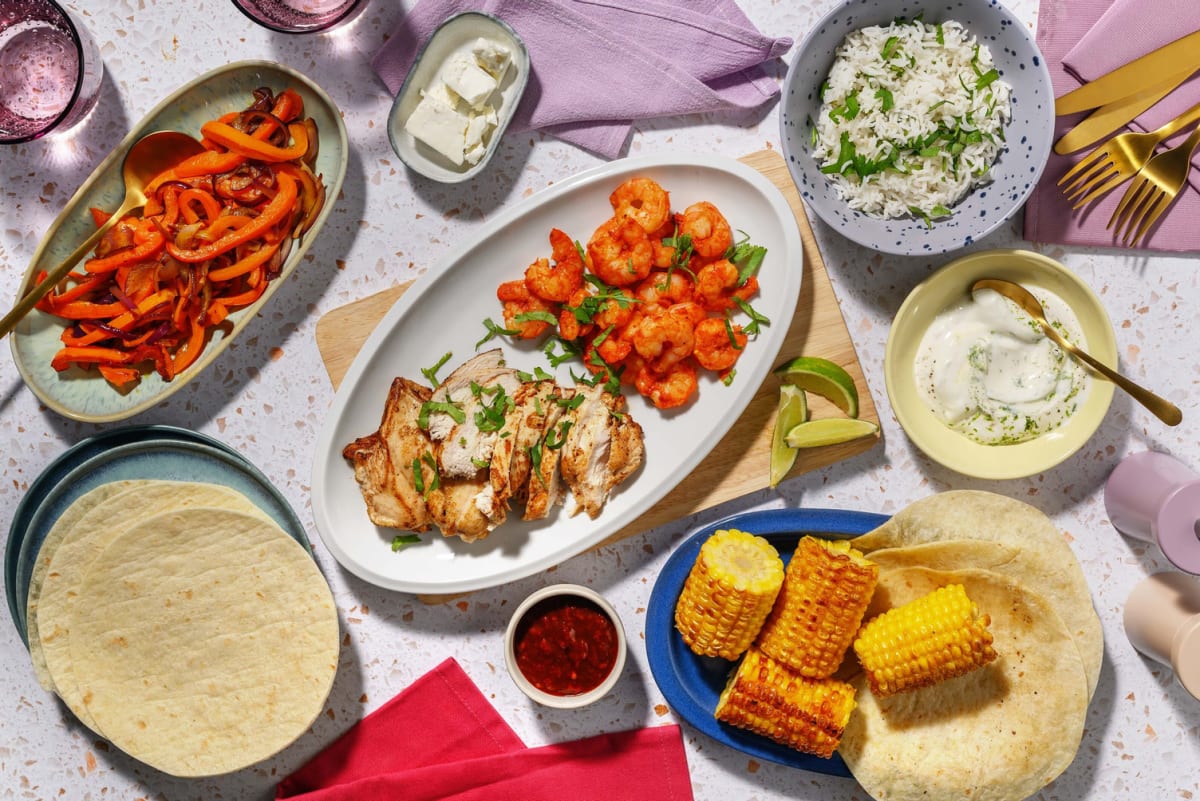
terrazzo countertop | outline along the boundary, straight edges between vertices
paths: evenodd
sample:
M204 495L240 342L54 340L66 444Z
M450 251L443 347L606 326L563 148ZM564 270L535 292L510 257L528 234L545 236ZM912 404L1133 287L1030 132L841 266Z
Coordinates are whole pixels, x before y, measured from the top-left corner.
M11 298L41 235L95 165L158 100L200 73L244 57L273 59L314 77L342 108L352 147L345 184L323 233L265 311L198 381L131 422L185 426L217 437L249 457L286 495L313 537L317 560L333 587L345 630L340 668L326 711L294 746L258 766L221 778L182 781L158 774L95 737L38 685L14 626L0 624L0 799L268 799L275 783L445 657L453 655L524 742L535 745L676 720L648 671L642 624L656 574L680 539L700 524L750 508L830 507L892 513L921 497L953 488L986 489L1029 502L1049 514L1070 540L1088 578L1105 633L1105 661L1077 758L1038 798L1188 800L1200 795L1200 705L1176 684L1170 671L1134 652L1121 629L1124 600L1141 577L1170 567L1156 547L1122 537L1106 518L1102 485L1126 454L1156 448L1200 470L1198 364L1191 346L1200 292L1196 258L1029 245L1021 239L1019 218L972 248L1031 247L1069 266L1095 289L1115 325L1122 369L1182 407L1185 423L1170 430L1119 392L1101 428L1084 448L1053 471L1024 480L996 482L969 480L928 460L908 441L892 414L884 388L883 357L890 321L909 290L948 259L890 257L859 248L814 220L815 233L883 425L882 445L832 467L791 478L782 485L568 560L555 569L437 606L366 584L341 569L315 535L309 497L314 446L334 394L313 338L317 321L334 308L436 270L450 249L500 210L602 160L547 136L508 134L485 175L465 186L436 185L407 172L388 146L384 125L391 99L367 61L411 4L374 0L353 24L330 35L290 37L259 29L224 0L75 0L73 6L102 47L106 77L97 110L73 135L0 149L0 296ZM500 636L513 609L533 589L562 580L587 584L602 592L620 611L631 639L630 659L614 693L585 711L561 712L534 706L515 688L504 670ZM98 428L68 421L39 406L6 354L0 363L0 530L6 531L25 490L54 457ZM855 782L759 762L683 727L695 795L699 799L863 799ZM638 124L627 152L636 156L671 148L741 155L780 145L777 106L754 119L684 118ZM810 1L741 0L759 30L800 40L828 4ZM1037 26L1037 2L1018 0L1007 3L1025 24ZM769 69L782 82L790 54Z

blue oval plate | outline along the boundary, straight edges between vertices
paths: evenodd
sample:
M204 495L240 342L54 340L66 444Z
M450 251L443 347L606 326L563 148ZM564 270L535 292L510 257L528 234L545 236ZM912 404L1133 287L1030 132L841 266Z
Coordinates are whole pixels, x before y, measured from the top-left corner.
M6 569L6 588L10 613L23 642L27 645L26 602L31 575L40 549L53 524L68 506L88 491L112 481L153 479L202 482L225 485L240 492L266 513L311 553L311 546L303 526L287 501L257 468L226 445L194 432L179 436L178 429L154 428L148 432L105 433L98 444L92 440L81 442L69 451L71 458L56 460L42 475L50 474L45 484L34 483L42 497L26 509L20 510L10 531ZM13 562L12 575L8 574L8 562Z
M800 537L807 534L836 538L854 537L870 531L889 520L888 515L830 509L785 509L756 511L730 516L699 529L678 546L661 571L652 591L646 620L646 648L652 675L667 702L680 718L717 741L756 758L824 774L847 777L852 775L839 755L824 759L778 745L761 736L726 725L714 719L714 710L734 662L697 656L686 646L674 625L674 610L679 594L704 542L719 529L735 528L762 536L774 545L786 564Z

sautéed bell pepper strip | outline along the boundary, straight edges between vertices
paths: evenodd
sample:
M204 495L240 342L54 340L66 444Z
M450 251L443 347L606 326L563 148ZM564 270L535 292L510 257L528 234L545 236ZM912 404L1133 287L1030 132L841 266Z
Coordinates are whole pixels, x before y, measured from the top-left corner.
M324 184L302 161L311 155L317 132L311 120L301 119L304 101L290 88L274 98L268 90L255 91L255 103L244 111L223 115L205 134L206 151L160 173L147 185L148 204L107 232L95 255L38 303L39 310L66 319L61 348L50 363L57 370L90 365L112 385L123 388L139 380L148 362L167 382L199 360L213 327L224 321L231 310L252 304L264 295L288 236L298 237L324 205ZM260 186L262 201L222 195L218 182L247 164L271 179ZM91 210L98 227L111 216L100 209Z
M277 175L279 191L263 208L259 215L246 224L213 242L194 249L179 248L169 241L166 245L167 252L174 258L185 263L197 263L209 260L232 249L262 236L276 226L285 221L293 210L298 196L298 186L296 180L284 172Z
M291 161L301 158L307 152L309 141L307 130L302 123L293 123L288 126L293 144L283 148L263 141L228 124L215 121L204 124L201 130L206 139L248 158L270 163Z

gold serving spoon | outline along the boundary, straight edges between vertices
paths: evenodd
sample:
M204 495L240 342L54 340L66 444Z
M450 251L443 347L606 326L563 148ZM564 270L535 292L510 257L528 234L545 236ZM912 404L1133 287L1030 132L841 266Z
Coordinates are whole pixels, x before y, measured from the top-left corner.
M1047 336L1061 348L1089 366L1128 393L1165 423L1171 426L1178 425L1182 419L1182 413L1178 407L1128 379L1100 362L1063 338L1046 320L1043 308L1037 298L1021 285L1001 279L979 279L972 284L972 292L982 289L990 289L1015 302L1038 324Z
M147 204L144 188L156 175L205 150L200 142L191 136L177 131L158 131L141 138L129 148L122 165L122 174L125 187L125 199L108 220L96 230L62 262L50 271L44 280L32 287L0 321L0 338L5 337L45 295L68 275L72 268L94 248L106 231L130 212Z

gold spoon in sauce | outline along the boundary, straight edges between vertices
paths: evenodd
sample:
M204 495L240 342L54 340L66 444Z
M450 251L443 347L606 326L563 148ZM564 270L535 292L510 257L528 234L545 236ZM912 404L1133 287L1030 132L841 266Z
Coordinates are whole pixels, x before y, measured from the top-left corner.
M1089 366L1128 393L1165 423L1171 426L1178 425L1182 419L1182 413L1178 407L1135 383L1108 367L1066 340L1046 320L1043 308L1037 298L1021 285L1001 279L979 279L972 284L971 290L990 289L1013 301L1036 322L1047 336L1061 348Z
M72 253L61 263L49 271L45 279L31 288L23 295L10 312L0 319L0 339L8 334L45 294L65 278L74 266L94 248L106 231L130 212L147 204L145 186L160 173L203 151L201 143L193 137L177 131L157 131L144 136L129 148L122 165L122 175L125 187L125 198L120 207Z

